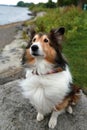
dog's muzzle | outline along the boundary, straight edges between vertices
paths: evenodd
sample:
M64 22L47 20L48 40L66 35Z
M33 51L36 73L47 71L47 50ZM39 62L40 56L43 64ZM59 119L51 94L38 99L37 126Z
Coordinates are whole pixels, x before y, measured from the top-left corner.
M38 45L32 45L31 48L31 52L33 56L39 56L39 49Z
M32 53L33 52L37 52L39 48L38 47L37 45L35 45L31 46Z

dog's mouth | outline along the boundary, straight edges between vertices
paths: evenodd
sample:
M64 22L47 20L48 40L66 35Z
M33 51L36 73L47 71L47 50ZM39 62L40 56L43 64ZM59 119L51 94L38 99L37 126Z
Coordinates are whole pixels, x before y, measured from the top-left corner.
M32 51L32 56L40 56L40 54L33 52Z
M34 57L44 57L44 54L42 54L38 52L31 52L31 55Z

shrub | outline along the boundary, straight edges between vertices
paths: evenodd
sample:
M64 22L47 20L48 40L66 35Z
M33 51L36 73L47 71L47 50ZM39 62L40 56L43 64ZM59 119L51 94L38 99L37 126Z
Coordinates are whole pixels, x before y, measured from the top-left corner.
M85 29L87 25L87 23L84 17L85 17L85 15L83 11L73 6L71 7L67 7L62 9L62 10L57 8L55 9L51 9L47 11L47 15L43 16L45 17L37 18L37 19L35 23L37 27L37 31L43 31L50 32L48 31L52 28L57 28L59 26L64 26L66 29L66 35L67 39L72 39L78 35L78 33L81 29Z

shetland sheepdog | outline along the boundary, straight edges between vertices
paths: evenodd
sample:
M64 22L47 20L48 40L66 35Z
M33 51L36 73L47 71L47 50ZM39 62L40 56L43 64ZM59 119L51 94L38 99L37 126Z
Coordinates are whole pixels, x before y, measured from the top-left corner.
M72 78L67 61L64 57L62 53L62 44L61 44L65 30L65 28L63 27L61 27L57 29L52 29L48 34L44 33L35 33L37 32L33 29L31 29L30 33L29 31L30 39L29 43L25 51L23 58L23 63L24 63L28 66L26 70L26 78L21 81L21 85L23 92L24 96L29 99L31 104L35 107L38 113L37 116L37 121L39 121L43 120L45 115L49 113L51 113L51 116L48 124L49 128L53 128L56 126L58 117L62 112L66 110L70 113L72 113L72 105L75 105L78 101L80 97L80 88L73 84Z

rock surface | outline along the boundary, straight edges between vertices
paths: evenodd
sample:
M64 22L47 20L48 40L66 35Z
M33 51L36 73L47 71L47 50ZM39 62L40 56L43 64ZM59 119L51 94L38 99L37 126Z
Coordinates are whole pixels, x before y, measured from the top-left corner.
M15 36L15 40L13 40L10 44L5 46L5 47L0 53L0 84L2 84L15 79L20 78L21 74L22 74L22 70L21 61L24 50L23 47L27 45L27 41L26 43L21 37L22 35L21 33L23 32L19 31L17 35Z
M44 120L39 123L36 120L36 111L29 102L29 100L24 98L22 94L21 93L21 89L18 84L20 80L16 80L14 81L13 81L3 85L0 85L0 130L49 130L48 126L48 122L50 115L46 117L45 118ZM87 130L87 98L83 93L80 101L77 106L73 108L73 114L71 115L67 113L65 113L59 116L57 125L55 129L53 130Z

